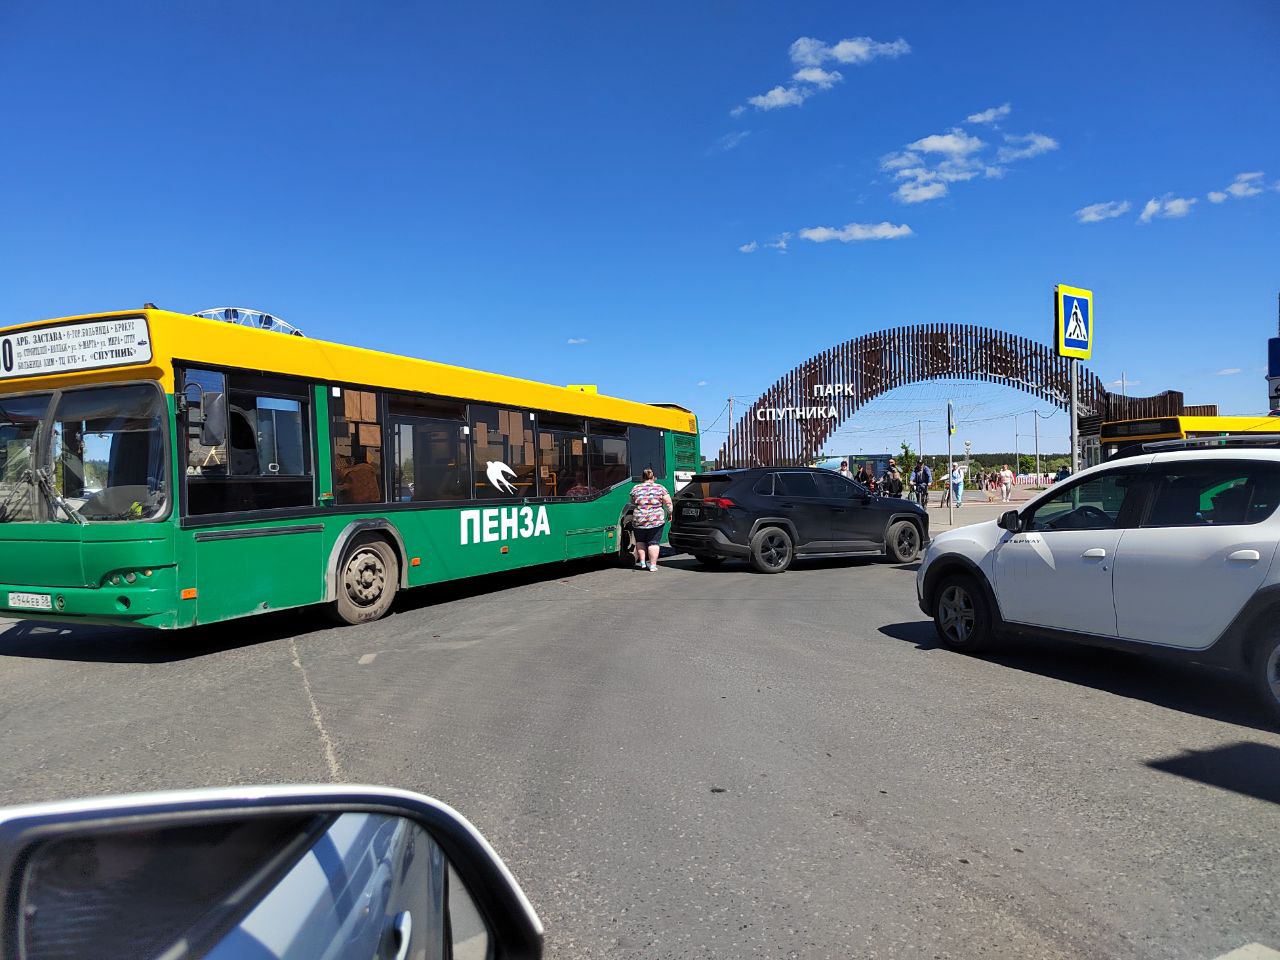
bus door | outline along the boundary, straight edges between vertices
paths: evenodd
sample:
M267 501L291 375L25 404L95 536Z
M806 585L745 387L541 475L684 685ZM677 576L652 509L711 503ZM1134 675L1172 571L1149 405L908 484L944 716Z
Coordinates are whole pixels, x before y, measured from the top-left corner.
M185 423L185 521L192 527L196 582L184 576L185 587L197 587L197 622L209 623L247 614L314 604L324 599L324 526L312 516L290 517L289 513L315 507L315 480L310 438L310 399L308 387L297 382L263 375L191 369L184 371Z

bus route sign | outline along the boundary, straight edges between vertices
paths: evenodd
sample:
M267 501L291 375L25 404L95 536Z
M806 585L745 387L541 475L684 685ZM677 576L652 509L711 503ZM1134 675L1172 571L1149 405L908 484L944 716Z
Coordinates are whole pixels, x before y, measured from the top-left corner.
M1079 359L1091 358L1094 329L1093 294L1090 290L1058 284L1055 288L1055 348L1060 356Z
M153 355L146 318L139 317L117 317L35 327L0 336L0 379L35 376L149 362Z

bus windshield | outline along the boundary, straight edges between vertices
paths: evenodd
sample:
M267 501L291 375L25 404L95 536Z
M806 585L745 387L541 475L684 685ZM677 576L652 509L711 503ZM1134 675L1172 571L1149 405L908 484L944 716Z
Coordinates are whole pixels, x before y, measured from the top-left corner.
M50 415L51 393L0 399L0 521L88 522L144 520L159 516L165 508L164 402L155 384L138 383L73 390L60 393Z

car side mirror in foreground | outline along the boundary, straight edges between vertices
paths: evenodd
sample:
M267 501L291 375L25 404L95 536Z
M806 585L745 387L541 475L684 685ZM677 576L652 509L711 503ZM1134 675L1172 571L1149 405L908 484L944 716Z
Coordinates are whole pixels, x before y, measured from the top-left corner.
M316 786L219 789L106 798L0 810L0 880L4 885L0 956L31 960L123 957L226 960L245 957L416 960L451 957L461 960L531 960L542 957L543 927L520 888L492 848L467 820L443 803L413 793L377 787Z
M1017 533L1020 529L1020 513L1014 509L1001 514L998 520L998 526L1008 531Z

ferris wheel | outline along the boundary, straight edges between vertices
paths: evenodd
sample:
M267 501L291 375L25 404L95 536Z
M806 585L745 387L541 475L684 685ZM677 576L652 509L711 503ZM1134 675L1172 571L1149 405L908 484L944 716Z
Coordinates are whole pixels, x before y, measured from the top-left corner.
M295 336L306 336L298 328L276 316L256 309L239 307L219 307L196 312L194 316Z

